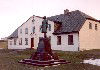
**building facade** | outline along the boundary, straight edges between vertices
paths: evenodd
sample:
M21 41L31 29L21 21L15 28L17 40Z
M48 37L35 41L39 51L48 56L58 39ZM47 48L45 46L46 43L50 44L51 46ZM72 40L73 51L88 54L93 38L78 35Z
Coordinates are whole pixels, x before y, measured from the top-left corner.
M91 49L100 49L99 44L100 46L99 40L100 42L99 36L100 38L100 22L97 20L93 18L78 10L70 12L67 9L67 13L65 10L64 13L65 14L55 15L57 16L52 16L47 18L48 22L47 37L51 39L50 40L52 50L56 50L69 51L78 51L82 49L86 49L84 50ZM38 46L40 36L41 37L43 37L43 33L41 33L41 27L43 19L44 18L42 18L38 16L33 16L31 17L24 23L13 32L8 38L8 49L21 49L32 48L36 49Z

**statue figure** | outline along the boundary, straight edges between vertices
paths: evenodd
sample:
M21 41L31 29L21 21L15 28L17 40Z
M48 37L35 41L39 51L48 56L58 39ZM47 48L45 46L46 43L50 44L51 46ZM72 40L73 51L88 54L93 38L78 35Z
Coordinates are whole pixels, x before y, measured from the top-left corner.
M43 34L44 32L44 38L46 38L46 36L48 25L48 19L47 21L46 16L43 17L44 20L42 21L42 25L41 28Z

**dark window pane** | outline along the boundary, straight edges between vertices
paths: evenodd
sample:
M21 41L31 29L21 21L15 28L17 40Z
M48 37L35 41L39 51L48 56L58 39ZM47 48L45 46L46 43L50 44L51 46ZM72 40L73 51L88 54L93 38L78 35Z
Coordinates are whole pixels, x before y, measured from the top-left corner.
M61 36L57 36L57 45L61 45Z
M97 30L97 24L95 24L95 30Z
M68 35L68 45L73 45L73 35Z
M28 38L25 38L25 45L28 45Z

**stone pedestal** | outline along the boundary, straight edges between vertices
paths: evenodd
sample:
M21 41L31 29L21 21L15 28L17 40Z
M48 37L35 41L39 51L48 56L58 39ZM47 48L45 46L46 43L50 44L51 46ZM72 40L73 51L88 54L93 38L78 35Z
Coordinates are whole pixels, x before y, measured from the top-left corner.
M52 52L50 43L48 38L41 38L38 45L37 51L33 54L32 55L29 59L24 59L18 62L21 63L35 66L40 66L44 67L45 66L49 66L61 64L64 64L71 63L67 61L62 59L59 59L57 54Z

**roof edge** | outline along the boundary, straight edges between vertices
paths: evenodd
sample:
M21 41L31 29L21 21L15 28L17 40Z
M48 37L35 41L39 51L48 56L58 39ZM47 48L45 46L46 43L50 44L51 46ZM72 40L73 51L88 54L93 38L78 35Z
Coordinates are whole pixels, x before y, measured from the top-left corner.
M73 32L69 32L57 33L51 33L55 35L67 34L75 33L79 33L79 31L71 31Z

